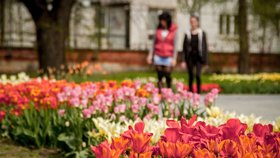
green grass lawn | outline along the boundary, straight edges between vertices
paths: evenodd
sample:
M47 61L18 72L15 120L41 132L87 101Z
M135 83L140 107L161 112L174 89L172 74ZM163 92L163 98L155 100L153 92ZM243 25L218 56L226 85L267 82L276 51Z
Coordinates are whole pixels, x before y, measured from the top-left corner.
M203 74L202 77L202 83L215 83L219 84L222 89L222 93L231 94L280 94L280 83L279 81L275 82L269 81L264 82L254 81L243 81L239 82L223 81L219 81L211 80L211 78L212 74ZM145 78L150 77L155 77L156 79L156 72L154 71L131 71L129 72L122 72L106 74L94 74L89 76L83 75L73 75L69 76L66 78L59 78L62 79L66 79L70 81L78 82L93 81L114 80L118 81L119 82L125 79ZM172 77L178 79L184 79L184 81L187 85L188 79L188 75L186 71L177 71L173 73L172 72ZM28 74L32 77L37 77L37 74L33 73L34 74Z
M239 83L228 81L217 81L211 80L211 74L203 74L202 77L202 83L215 83L219 84L222 89L222 93L229 94L280 94L280 82L271 82L247 81L237 82ZM150 77L156 77L156 73L152 71L147 71L149 72L124 72L107 74L105 75L101 74L97 74L85 77L83 77L76 75L71 76L69 80L77 82L92 81L114 80L119 81L119 82L125 79L145 78ZM188 80L188 76L187 72L174 72L172 75L173 78L180 79L184 79L184 81L187 85Z
M76 81L74 82L91 81L95 81L112 80L121 81L125 79L145 78L150 77L157 77L156 72L152 71L136 71L134 72L124 72L105 74L96 74L89 76L88 76L85 78L82 77L77 75L72 76L71 80ZM172 72L172 77L178 79L184 79L186 83L188 77L187 72L174 72L173 74ZM202 75L202 78L203 82L207 83L211 83L209 79L211 75Z

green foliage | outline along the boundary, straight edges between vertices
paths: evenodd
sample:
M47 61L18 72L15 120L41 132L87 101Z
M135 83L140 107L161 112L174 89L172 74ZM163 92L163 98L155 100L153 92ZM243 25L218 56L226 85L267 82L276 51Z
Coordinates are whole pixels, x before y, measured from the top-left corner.
M36 109L33 105L28 109L24 110L20 116L10 115L6 115L6 118L1 122L2 126L3 133L6 133L7 136L16 142L28 147L35 148L41 148L45 147L50 148L59 148L66 153L66 157L75 157L79 158L88 157L89 151L87 144L92 143L92 142L87 135L86 131L92 130L94 128L94 124L91 120L87 120L83 119L80 115L81 114L80 109L76 108L66 108L65 115L60 117L58 114L58 109Z
M202 6L210 2L210 0L178 0L178 3L181 4L182 9L181 7L181 9L188 11L190 13L198 12Z
M183 117L187 119L189 119L193 117L195 115L200 116L198 117L204 118L205 116L205 111L197 107L193 106L192 106L190 102L186 101L187 102L183 102L177 106L176 107L173 111L174 114L177 110L179 113L179 114L177 118L179 120ZM161 111L163 116L167 118L170 118L172 114L173 113L167 112L170 111L170 107L167 103L163 102L162 103L162 107Z
M218 81L218 83L221 87L222 89L222 93L231 94L279 94L280 92L280 83L278 82L260 82L252 81L250 82L246 81L242 81L238 83L231 82L227 81Z
M203 75L202 78L202 82L205 83L215 83L219 84L222 89L221 93L232 94L280 94L280 83L278 82L268 81L264 82L252 81L244 81L238 82L224 81L220 81L212 79L212 75ZM154 78L156 77L156 73L152 72L122 72L114 74L116 73L106 75L98 74L93 75L86 78L83 78L79 76L73 76L69 79L72 81L78 82L91 81L114 80L118 81L120 82L125 79L129 79L144 78L152 77ZM189 83L188 82L187 76L187 72L174 72L172 75L173 78L180 79L184 79L185 84Z
M31 149L24 147L18 145L11 141L7 139L0 139L0 158L62 158L66 156L61 155L58 150L54 149Z
M280 36L280 24L279 26L280 20L280 1L278 0L270 0L265 2L262 0L252 0L252 7L253 13L259 17L260 21L260 26L264 27L268 24L269 24L274 27L274 29L277 33L278 36Z
M179 5L183 11L184 10L185 10L190 13L195 13L199 12L201 8L205 5L211 3L213 4L218 3L216 4L221 3L228 2L225 0L178 0Z

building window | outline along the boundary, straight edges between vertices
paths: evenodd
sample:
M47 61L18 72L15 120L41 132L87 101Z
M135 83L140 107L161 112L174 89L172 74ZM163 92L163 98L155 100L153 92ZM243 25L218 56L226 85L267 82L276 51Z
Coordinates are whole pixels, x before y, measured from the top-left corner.
M1 32L0 37L1 38L0 42L1 46L6 47L34 47L36 39L35 36L35 26L30 14L29 13L27 9L21 2L13 0L3 0L0 5L2 9L0 14L1 18L0 23L1 27L0 32Z
M66 44L68 48L75 49L125 49L129 47L129 9L128 4L119 4L117 3L104 5L100 5L100 3L94 3L90 1L86 1L87 3L81 3L85 1L81 1L75 5L71 14L69 38ZM5 47L27 47L31 48L36 46L36 37L35 26L31 16L26 7L18 0L0 0L0 46Z
M129 7L126 5L120 5L116 4L103 6L97 3L86 6L80 5L75 8L73 13L70 28L71 32L70 33L70 48L80 48L103 49L125 49L129 47L128 43L129 43L128 37L129 31Z
M238 16L236 15L225 14L221 14L219 18L219 31L220 35L237 35L238 33Z

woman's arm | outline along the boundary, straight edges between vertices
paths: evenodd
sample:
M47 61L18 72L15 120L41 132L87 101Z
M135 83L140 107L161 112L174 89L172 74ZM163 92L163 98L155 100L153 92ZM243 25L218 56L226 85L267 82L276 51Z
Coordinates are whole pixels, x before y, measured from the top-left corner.
M154 38L152 42L152 44L149 50L149 53L147 57L147 62L148 64L152 64L153 60L154 52L155 38L155 35Z
M202 47L203 61L204 64L208 64L208 47L207 36L205 32L203 31L202 43Z
M177 32L176 32L174 40L174 45L173 56L173 60L175 60L176 62L178 53L177 50L178 50L177 47Z
M182 60L187 60L187 59L189 55L189 53L188 49L189 51L188 46L188 38L186 33L185 35L183 45L182 56Z

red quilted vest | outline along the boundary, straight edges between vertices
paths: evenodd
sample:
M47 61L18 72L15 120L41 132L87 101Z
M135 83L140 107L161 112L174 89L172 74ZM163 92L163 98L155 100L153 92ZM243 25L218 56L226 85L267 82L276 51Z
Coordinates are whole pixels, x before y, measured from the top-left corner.
M174 43L177 27L175 24L171 24L173 25L169 28L169 32L166 38L162 38L162 29L157 29L156 33L154 49L155 54L161 57L172 57L175 48Z

